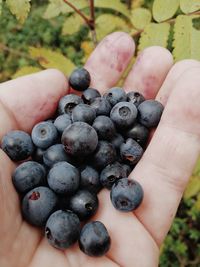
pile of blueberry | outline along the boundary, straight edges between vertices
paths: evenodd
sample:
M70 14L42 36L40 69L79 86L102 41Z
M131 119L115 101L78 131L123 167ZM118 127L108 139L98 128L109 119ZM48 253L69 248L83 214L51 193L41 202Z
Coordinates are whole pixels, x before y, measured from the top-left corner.
M2 140L1 147L13 161L22 161L15 170L12 176L12 181L21 198L22 214L25 220L34 226L45 227L45 235L51 245L60 249L64 249L79 241L80 249L89 256L103 256L110 248L111 240L106 227L99 221L86 222L96 213L98 206L98 193L104 187L110 190L110 196L113 206L118 210L126 212L135 210L141 204L143 197L143 191L141 185L136 181L127 178L140 159L147 144L150 129L157 126L163 111L163 105L154 100L146 100L139 92L130 92L126 94L122 88L116 87L110 89L102 97L96 89L90 88L90 75L86 69L81 68L74 71L69 78L71 88L83 92L82 96L71 94L65 96L60 99L55 118L40 122L33 127L31 135L22 131L15 130L7 133ZM84 226L79 222L85 222Z

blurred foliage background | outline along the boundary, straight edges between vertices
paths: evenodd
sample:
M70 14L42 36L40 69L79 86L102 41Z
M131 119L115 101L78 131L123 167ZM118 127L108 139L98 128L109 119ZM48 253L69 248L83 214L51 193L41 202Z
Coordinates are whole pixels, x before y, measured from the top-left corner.
M82 66L95 47L94 31L90 32L94 25L89 25L62 0L0 0L0 78L1 82L23 75L39 71L46 68L55 67L68 74L77 66ZM192 58L200 60L200 0L95 0L95 27L96 37L98 41L111 32L118 30L127 31L134 39L137 47L136 54L146 47L153 45L160 45L169 49L173 54L175 61L187 58ZM160 267L200 267L200 161L198 161L185 193L170 231L161 249ZM89 0L70 0L85 16L90 17ZM134 62L134 58L118 84L122 84L128 70Z

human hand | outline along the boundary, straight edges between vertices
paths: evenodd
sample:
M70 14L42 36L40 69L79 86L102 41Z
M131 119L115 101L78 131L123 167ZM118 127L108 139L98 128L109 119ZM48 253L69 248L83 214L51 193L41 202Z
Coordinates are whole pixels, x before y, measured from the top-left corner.
M141 53L123 85L125 90L136 90L140 92L147 98L155 98L166 106L160 123L154 134L150 143L142 158L130 176L140 182L144 190L144 199L142 205L133 213L121 213L114 209L109 199L109 190L102 190L99 195L100 206L96 215L92 220L100 220L105 224L111 236L112 241L111 248L106 256L99 258L92 258L83 254L76 245L64 251L57 250L50 246L43 236L40 230L29 225L21 218L19 199L11 181L11 175L16 165L0 149L0 267L75 267L79 266L90 267L115 267L119 266L128 267L158 267L159 249L169 229L186 185L200 151L200 125L199 121L200 113L199 99L200 95L200 63L193 60L186 60L173 65L172 55L165 49L160 47L150 47ZM0 113L1 119L0 138L11 129L20 129L30 132L34 124L51 116L60 97L69 92L66 78L58 71L52 69L36 74L26 76L0 85ZM92 79L91 85L102 92L116 84L134 53L134 44L132 40L127 34L118 32L108 36L100 43L87 62L85 66L90 72Z

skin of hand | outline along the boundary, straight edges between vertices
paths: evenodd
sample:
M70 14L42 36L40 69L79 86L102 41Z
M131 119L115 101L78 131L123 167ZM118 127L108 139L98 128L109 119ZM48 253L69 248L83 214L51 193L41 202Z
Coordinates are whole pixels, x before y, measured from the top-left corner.
M200 95L200 63L193 60L185 60L175 64L169 51L160 47L151 47L146 49L139 55L124 84L124 88L127 92L133 90L141 92L148 99L153 97L165 105L165 109L159 125L154 133L150 143L141 160L129 177L140 181L144 189L144 199L141 206L133 213L121 213L113 208L109 198L109 190L104 190L99 194L100 206L93 220L100 220L105 224L111 236L112 242L111 248L106 256L99 258L88 257L80 251L77 244L65 251L57 250L50 246L43 236L42 231L27 224L21 217L19 199L11 181L11 175L16 165L10 160L4 152L0 149L0 267L76 267L80 266L89 267L157 267L159 260L159 249L170 227L185 188L200 151L200 107L199 103ZM34 124L51 116L55 109L59 98L69 92L66 76L56 70L48 70L35 74L26 76L0 84L0 115L1 119L0 138L11 129L19 129L30 132ZM92 78L91 87L97 88L102 93L116 84L125 69L133 56L135 48L132 38L120 31L107 36L97 47L88 60L85 66L90 73Z

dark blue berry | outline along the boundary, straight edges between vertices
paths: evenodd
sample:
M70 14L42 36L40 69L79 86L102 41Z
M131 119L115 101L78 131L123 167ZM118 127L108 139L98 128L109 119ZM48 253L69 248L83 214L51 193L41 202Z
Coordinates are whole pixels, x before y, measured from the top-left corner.
M85 122L91 125L96 117L96 110L92 107L86 104L79 104L73 109L72 114L72 120L73 122L80 121Z
M132 171L132 169L129 165L125 164L122 164L122 168L124 169L126 175L124 176L127 177L128 177Z
M122 143L123 144L125 140L124 139L122 135L118 133L116 133L110 142L111 142L111 143L115 148L117 151L120 147Z
M130 127L133 125L137 117L137 109L132 103L126 102L119 102L113 107L110 113L110 117L111 119L115 124L118 129L122 129Z
M86 189L91 192L96 193L100 191L101 187L102 187L99 179L99 175L97 171L93 168L89 166L85 166L81 171L80 186L81 188Z
M73 71L69 78L69 83L72 88L79 91L83 91L87 89L89 87L91 79L89 72L84 68L78 68Z
M126 143L122 144L120 148L120 154L123 161L126 162L131 165L134 165L139 161L143 154L143 148L134 140L130 138L126 140Z
M58 162L51 168L48 174L47 179L50 188L55 192L59 194L72 194L76 192L79 186L80 176L78 169L72 165L66 162Z
M129 129L128 130L125 134L125 135L127 138L131 138L138 142L141 146L144 146L147 142L149 135L149 130L144 126L138 123L135 124Z
M111 239L106 228L103 223L102 223L98 221L94 221L86 224L83 227L80 234L79 245L80 249L86 254L90 256L97 257L99 257L105 255L108 251L110 247L111 243Z
M94 99L91 104L92 107L95 108L96 112L97 117L98 116L100 115L104 115L109 116L110 112L112 107L108 101L108 100L103 97L98 97Z
M34 147L30 135L25 132L17 130L16 130L8 132L6 135L3 136L1 144L1 147L6 154L14 161L19 161L27 159L33 152L34 151Z
M45 185L46 181L46 171L44 167L40 164L36 162L32 161L28 161L19 165L15 170L12 176L12 180L14 185L16 189L19 193L25 193L31 190L36 187L43 185Z
M79 190L70 198L69 205L69 209L73 211L79 218L82 221L86 220L90 218L96 213L98 206L98 200L97 195L86 190Z
M113 186L110 193L110 197L113 205L116 209L121 211L126 212L132 211L138 208L141 203L143 199L143 190L141 186L138 182L134 180L129 180L128 178L124 178L119 180L113 185Z
M63 114L59 116L55 119L54 124L54 125L59 133L62 134L65 128L66 128L70 125L71 125L72 122L70 116L67 114Z
M48 220L45 227L45 235L49 243L54 247L60 249L65 249L69 247L75 243L78 240L80 232L80 223L79 219L76 214L72 213L74 212L68 211L58 210L51 215Z
M92 126L96 131L98 135L99 139L107 140L111 140L115 134L116 133L115 126L111 119L108 117L103 115L99 115L94 121Z
M89 88L85 90L82 95L82 100L83 98L84 103L90 105L96 97L100 97L101 96L99 92L97 92L99 91L93 88Z
M114 87L110 89L104 94L104 96L109 102L112 106L116 105L118 102L122 102L127 100L127 97L125 92L122 88L118 87Z
M33 153L32 156L32 160L37 161L35 162L43 163L43 156L46 150L47 149L41 149L43 148L36 147L36 148Z
M71 115L72 111L76 105L81 104L79 103L83 103L83 101L80 96L73 94L68 94L70 95L66 95L61 98L58 105L58 112L60 115L65 114Z
M64 146L66 151L69 155L81 157L86 156L90 154L95 151L96 148L98 143L98 137L96 132L93 127L92 127L88 124L84 122L74 122L74 123L65 129L62 136L62 143Z
M128 93L127 94L127 101L133 103L137 108L144 100L145 102L145 100L144 96L140 93L138 92L132 91Z
M47 122L47 121L45 122L41 122L35 125L32 130L32 134L31 134L33 142L36 146L44 149L49 147L54 144L57 140L58 136L58 133L56 128L52 122Z
M164 108L162 104L159 102L155 100L147 100L143 102L138 106L139 118L139 122L143 125L149 128L157 126L159 122Z
M57 197L55 193L53 191L46 187L37 187L27 193L23 199L22 204L22 212L24 219L30 223L31 224L37 226L44 226L48 218L52 212L53 212L56 207L57 203Z

